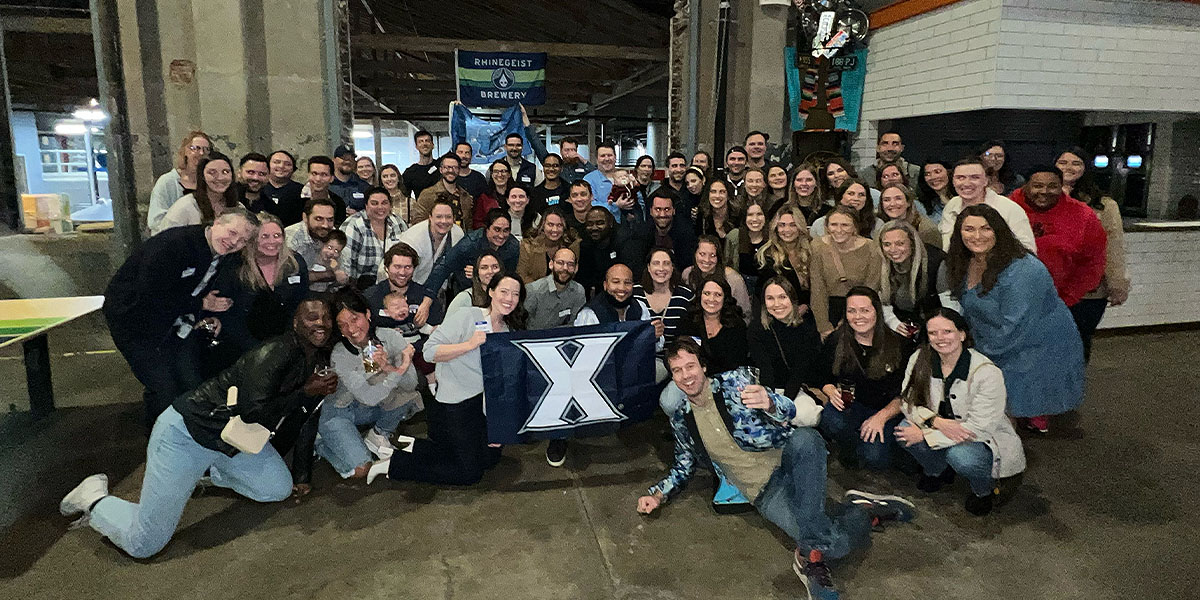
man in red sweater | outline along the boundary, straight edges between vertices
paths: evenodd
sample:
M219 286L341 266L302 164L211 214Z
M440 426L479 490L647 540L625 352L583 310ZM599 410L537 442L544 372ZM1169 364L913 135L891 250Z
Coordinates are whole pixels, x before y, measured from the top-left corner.
M1029 219L1036 241L1038 258L1043 261L1053 279L1059 296L1068 307L1074 307L1084 295L1098 286L1105 270L1107 237L1099 220L1091 208L1063 192L1061 172L1053 165L1029 170L1025 185L1011 194L1010 198L1024 209Z

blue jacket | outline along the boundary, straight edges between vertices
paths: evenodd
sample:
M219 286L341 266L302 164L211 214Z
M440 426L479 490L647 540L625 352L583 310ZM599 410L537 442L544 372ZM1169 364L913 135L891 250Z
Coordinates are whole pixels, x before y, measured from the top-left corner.
M454 277L455 289L465 289L471 285L462 274L463 269L474 262L479 255L490 248L490 244L485 235L487 229L478 229L467 234L453 247L442 253L424 284L430 297L433 297L449 277ZM510 236L497 251L500 257L505 273L516 273L519 256L519 243L514 237Z
M748 370L744 367L712 376L710 382L714 400L734 440L742 450L753 452L783 447L794 429L790 422L796 415L796 409L792 400L773 391L768 390L774 409L771 413L749 408L741 403L739 390L748 380ZM672 497L693 477L697 463L713 469L722 484L726 478L717 465L711 462L702 444L697 443L697 431L690 402L684 402L669 418L675 441L675 460L666 477L649 489L648 494L661 493L665 500Z

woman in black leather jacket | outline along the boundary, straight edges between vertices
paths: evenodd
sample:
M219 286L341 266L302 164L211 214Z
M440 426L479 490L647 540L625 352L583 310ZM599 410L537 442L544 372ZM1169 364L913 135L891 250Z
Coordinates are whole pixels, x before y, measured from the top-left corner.
M136 559L155 555L169 542L197 482L208 471L214 485L228 488L259 502L282 501L295 491L299 495L307 494L317 419L312 418L323 397L337 389L337 375L326 374L332 329L331 308L323 301L310 299L300 303L293 320L293 331L270 340L247 353L232 366L176 400L156 421L147 449L147 462L139 503L130 502L108 495L107 477L102 473L87 478L64 498L59 508L64 515L84 513L81 519ZM242 452L222 439L222 431L235 415L247 423L262 425L273 433L274 440L256 453ZM295 448L291 474L280 455L294 444ZM238 387L237 405L225 406L229 387Z

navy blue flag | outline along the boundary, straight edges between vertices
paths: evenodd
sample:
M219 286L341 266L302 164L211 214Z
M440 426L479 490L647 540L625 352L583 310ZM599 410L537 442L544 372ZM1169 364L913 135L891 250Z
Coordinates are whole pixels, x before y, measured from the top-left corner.
M649 320L489 335L481 350L489 440L493 443L511 444L535 440L608 434L624 424L649 418L658 406L654 364L656 335Z
M456 54L459 101L469 106L479 107L524 105L531 106L543 105L546 99L545 88L546 53L482 52L458 50Z
M450 125L451 138L454 144L464 141L471 144L473 149L472 164L490 164L496 160L503 159L506 155L505 140L509 133L518 133L522 138L525 149L533 148L526 137L519 107L510 107L501 116L499 122L487 121L476 116L463 104L453 104Z

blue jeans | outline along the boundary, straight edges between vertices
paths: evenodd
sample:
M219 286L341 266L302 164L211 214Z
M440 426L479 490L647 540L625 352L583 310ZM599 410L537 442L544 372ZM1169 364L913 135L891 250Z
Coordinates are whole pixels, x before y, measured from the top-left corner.
M943 449L933 449L924 441L904 448L918 461L927 476L936 476L942 474L948 466L956 473L968 480L972 492L979 496L984 496L992 493L994 486L992 475L993 455L991 450L984 442L965 442Z
M400 423L412 415L416 407L416 402L410 402L388 411L378 406L370 406L352 401L347 407L339 408L327 403L322 406L318 430L320 437L315 445L317 454L329 461L340 475L347 477L357 467L373 460L359 432L358 426L371 424L376 429L387 434L393 432Z
M812 428L802 427L795 430L784 447L780 464L754 502L761 515L784 530L794 540L801 551L819 550L826 559L842 558L854 550L869 546L871 523L867 513L855 505L846 503L841 506L841 514L833 517L825 513L827 452L823 438Z
M271 445L267 444L259 454L238 453L232 457L201 446L189 434L181 416L173 407L168 407L157 419L148 444L145 472L139 502L134 503L111 496L105 497L96 504L90 515L90 526L134 558L146 558L158 553L170 540L197 482L208 469L214 485L231 489L245 497L261 502L283 501L291 495L292 477L283 460Z
M863 423L878 411L855 402L850 404L845 410L839 411L830 404L822 412L819 428L839 449L839 459L844 463L854 460L856 456L866 467L876 470L885 470L891 465L892 449L895 445L894 430L903 417L899 415L888 420L883 427L883 442L863 442L859 432Z

